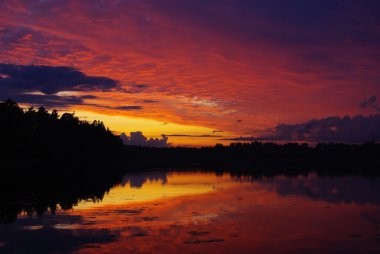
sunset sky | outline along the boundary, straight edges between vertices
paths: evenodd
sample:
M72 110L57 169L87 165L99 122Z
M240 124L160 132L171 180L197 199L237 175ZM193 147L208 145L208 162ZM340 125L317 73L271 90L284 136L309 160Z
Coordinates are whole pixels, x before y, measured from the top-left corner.
M123 0L66 1L62 0L2 0L0 4L0 100L11 98L23 105L45 105L49 109L57 108L61 111L73 111L84 120L100 119L116 133L142 131L145 136L158 138L165 134L173 145L186 145L195 146L246 140L337 141L354 143L380 138L380 104L375 97L380 95L380 1L373 0Z

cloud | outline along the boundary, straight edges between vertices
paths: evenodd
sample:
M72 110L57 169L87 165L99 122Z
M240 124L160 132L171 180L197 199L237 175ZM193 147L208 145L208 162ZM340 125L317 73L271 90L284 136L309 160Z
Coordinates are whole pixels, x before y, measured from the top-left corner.
M130 132L130 136L128 136L124 133L121 133L120 137L125 145L137 146L156 147L167 147L171 145L168 142L168 138L165 134L161 135L162 138L151 138L149 139L145 136L144 136L142 132L138 131L136 132Z
M376 94L379 89L380 46L379 19L380 1L334 0L287 1L234 0L128 1L108 0L91 3L83 1L0 1L0 57L2 62L22 64L36 63L52 66L76 66L89 75L101 75L117 78L125 90L117 90L113 95L96 93L99 98L96 102L105 105L119 106L128 101L134 100L143 105L142 99L159 100L153 107L144 107L143 117L196 126L209 126L245 136L253 127L257 130L263 130L278 123L279 119L284 123L304 122L311 118L322 118L331 115L360 114L360 109L353 101L358 102L366 96ZM203 99L191 101L196 96ZM131 115L138 111L124 113Z
M83 104L83 99L93 99L97 97L89 95L77 96L66 96L58 95L59 92L66 91L80 91L84 92L93 91L109 91L118 86L117 81L106 77L89 76L72 67L60 66L59 67L35 65L24 65L0 64L0 99L4 99L11 98L22 103L30 103L43 104L49 106L59 106Z
M131 94L135 94L139 93L146 92L146 90L148 90L150 86L145 84L139 84L132 82L128 82L130 83L124 84L124 87L118 87L117 90L121 92Z
M380 115L363 116L359 115L359 116L350 117L346 116L342 118L338 117L330 117L318 120L312 120L305 123L291 125L285 124L278 125L275 129L273 135L276 140L292 140L326 142L358 143L360 143L371 141L380 141Z
M377 142L380 141L380 114L376 115L364 116L360 115L352 117L347 116L343 117L332 117L316 120L311 120L305 123L295 124L281 124L277 126L272 130L268 130L271 134L257 137L241 137L226 139L222 140L241 141L260 141L264 140L269 141L287 141L310 142L328 142L351 143L361 143L373 141Z
M37 91L46 94L55 94L61 91L91 91L95 90L100 91L105 91L117 87L117 83L115 80L105 77L88 76L72 67L60 66L59 67L35 65L22 65L0 64L0 74L4 75L0 80L0 89L5 89L17 92L33 92Z
M83 101L86 99L93 99L97 97L88 95L68 96L48 95L34 94L16 94L12 95L8 95L7 97L12 99L19 103L26 103L34 105L43 105L47 107L60 107L68 105L82 105L87 104ZM2 99L4 99L4 96L1 96Z
M183 134L169 134L165 136L170 137L190 137L203 138L218 137L222 137L224 136L218 135L211 135L207 134L203 135L199 135Z
M260 141L260 138L250 137L246 137L241 136L241 137L225 138L219 140L230 141L236 141L247 142Z
M129 105L127 106L121 106L113 107L114 109L123 110L127 110L125 111L132 110L140 110L144 108L142 106L138 106L132 105L134 106Z
M376 104L377 99L376 95L374 95L368 98L366 98L358 105L362 108L364 108L375 109L376 111L380 111L380 106Z
M141 106L137 105L132 105L116 106L112 106L96 104L86 103L82 103L82 105L90 106L92 107L105 109L116 110L127 111L140 110L145 109ZM89 97L87 96L81 96L84 97Z
M156 103L159 101L155 100L146 99L141 102L145 103Z

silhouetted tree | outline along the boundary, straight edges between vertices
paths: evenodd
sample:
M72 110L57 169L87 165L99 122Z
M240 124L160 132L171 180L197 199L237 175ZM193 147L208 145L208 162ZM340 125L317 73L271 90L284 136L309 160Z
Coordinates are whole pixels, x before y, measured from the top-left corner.
M42 106L35 110L32 106L24 111L17 103L11 100L0 103L0 139L1 137L0 157L11 158L46 158L57 159L57 157L64 158L79 158L92 157L100 159L120 156L122 149L122 143L121 139L106 128L103 123L99 121L95 121L91 124L85 121L80 121L78 117L73 113L64 113L60 118L56 109L50 113Z

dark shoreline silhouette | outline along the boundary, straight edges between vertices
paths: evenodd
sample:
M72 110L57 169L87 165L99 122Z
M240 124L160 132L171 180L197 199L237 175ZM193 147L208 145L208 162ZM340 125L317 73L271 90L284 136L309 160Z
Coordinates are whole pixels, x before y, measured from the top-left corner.
M67 165L76 165L84 169L92 161L92 166L101 169L107 168L110 164L125 168L142 170L152 168L187 168L234 169L241 171L275 173L308 171L313 170L333 174L353 173L358 174L378 174L380 170L380 144L372 142L359 145L355 144L346 144L324 143L311 147L306 144L291 143L283 144L255 142L247 143L231 143L228 147L218 144L213 147L194 148L172 147L159 148L130 146L123 145L120 137L114 134L99 121L88 122L79 119L72 113L64 113L60 117L55 109L50 113L42 106L38 110L31 108L24 110L15 102L10 99L0 104L0 138L1 142L0 151L0 167L18 166L23 167L29 165L38 168L57 168Z
M0 104L0 138L2 142L0 149L0 158L5 159L27 160L28 159L55 159L58 164L61 159L80 158L84 159L89 158L115 158L121 155L122 147L122 143L119 137L115 135L99 121L88 122L79 120L74 113L64 113L60 117L55 109L50 114L43 106L37 109L31 108L24 110L15 102L10 99Z

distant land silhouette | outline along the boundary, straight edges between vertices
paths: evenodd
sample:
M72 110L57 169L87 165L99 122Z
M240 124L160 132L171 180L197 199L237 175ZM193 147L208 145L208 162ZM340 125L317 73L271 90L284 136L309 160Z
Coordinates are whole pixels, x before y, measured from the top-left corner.
M325 171L330 174L355 173L377 174L380 167L380 144L373 142L362 144L350 144L322 143L312 147L307 144L290 143L286 144L278 144L270 142L232 143L228 146L218 144L213 147L194 148L172 147L165 147L161 148L130 146L123 145L120 136L114 134L99 121L88 122L81 120L72 113L63 113L60 117L57 111L53 109L50 114L44 107L23 109L15 102L10 99L0 104L0 158L4 167L26 166L56 170L66 168L74 165L85 170L105 169L112 164L131 169L164 168L202 168L225 169L248 172L261 172L277 174L282 172L295 173L312 170L321 172Z

